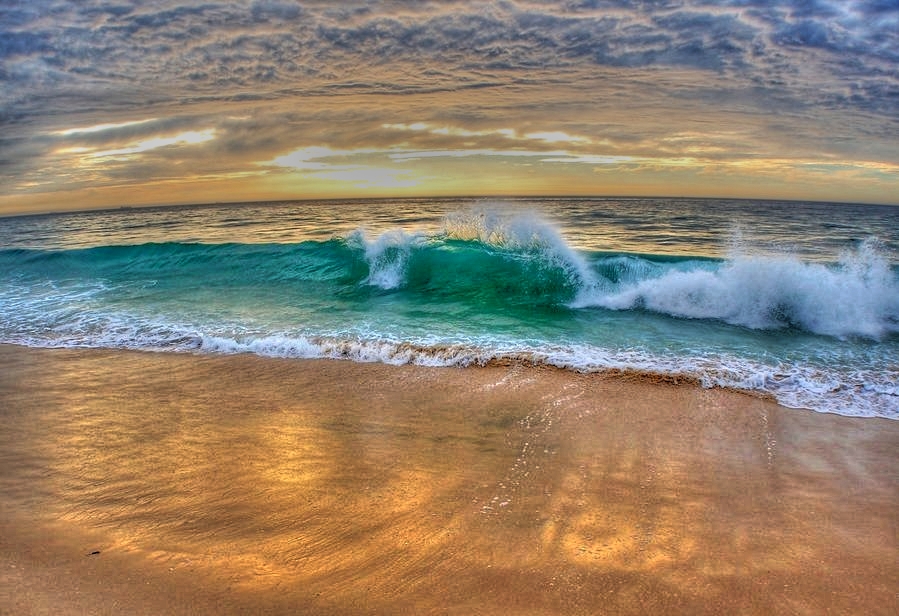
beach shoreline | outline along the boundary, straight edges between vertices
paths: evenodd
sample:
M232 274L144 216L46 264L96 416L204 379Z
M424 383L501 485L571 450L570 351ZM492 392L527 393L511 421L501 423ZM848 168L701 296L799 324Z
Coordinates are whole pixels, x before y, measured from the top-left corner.
M689 384L656 383L626 375L594 375L516 364L461 368L433 368L335 361L84 349L34 349L0 344L0 578L0 614L226 613L387 614L797 613L891 614L899 610L899 519L899 422L787 409L768 399Z

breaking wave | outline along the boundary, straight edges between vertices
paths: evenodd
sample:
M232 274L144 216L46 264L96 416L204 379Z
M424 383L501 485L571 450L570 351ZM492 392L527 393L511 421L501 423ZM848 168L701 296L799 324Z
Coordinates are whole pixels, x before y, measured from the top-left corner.
M734 255L722 262L681 263L675 266L660 266L633 256L616 256L610 260L619 263L622 271L614 282L606 277L607 283L581 295L572 305L580 308L599 307L615 310L642 309L682 318L711 319L754 329L777 329L789 327L813 333L841 338L855 336L877 339L899 331L899 280L876 242L868 241L856 250L844 253L835 265L804 262L790 255L773 256Z
M0 249L0 342L40 346L107 347L211 353L245 352L282 357L326 358L449 366L515 361L589 372L625 370L688 378L706 386L723 386L771 394L782 404L847 414L898 417L899 278L887 251L873 239L835 257L830 263L804 261L789 253L760 255L736 248L724 259L575 250L551 222L535 214L506 213L487 210L449 215L441 229L427 233L396 229L372 235L361 230L328 240L281 244L235 244L161 243L64 250Z
M362 229L342 238L293 244L151 244L62 251L0 250L0 265L22 279L73 280L116 283L133 282L171 287L190 286L233 288L255 285L291 293L290 285L333 282L345 294L367 289L405 294L420 301L469 303L491 311L512 307L542 307L579 310L647 311L676 318L712 320L757 330L793 329L837 338L856 337L880 339L899 332L899 278L882 248L874 241L867 241L828 264L804 261L787 253L775 256L736 252L724 260L615 253L583 253L570 248L554 225L535 215L502 216L491 212L473 212L449 217L441 233L424 234L395 229L370 238Z

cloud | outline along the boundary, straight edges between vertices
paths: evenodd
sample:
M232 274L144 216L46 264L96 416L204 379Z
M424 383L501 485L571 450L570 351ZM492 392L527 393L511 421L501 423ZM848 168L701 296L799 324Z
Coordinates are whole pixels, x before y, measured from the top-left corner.
M895 12L885 3L834 3L700 2L654 3L618 2L572 3L564 13L551 4L522 2L414 4L393 2L393 10L373 10L369 4L345 4L336 10L331 4L279 2L180 4L163 1L135 9L102 3L72 4L37 1L57 18L41 19L42 11L12 11L0 52L11 61L6 73L28 83L27 74L53 74L63 84L45 95L74 98L85 95L79 85L120 86L115 93L128 105L134 100L124 94L161 83L188 100L195 94L223 98L235 96L234 87L251 88L256 96L276 95L286 85L299 94L341 90L375 93L416 93L472 87L503 87L548 77L545 72L572 71L576 77L592 67L623 69L673 68L730 74L737 89L777 79L788 83L799 66L809 61L801 52L812 47L834 55L810 60L824 70L816 80L845 76L851 70L856 79L871 76L872 62L897 60ZM16 70L27 62L44 70ZM172 100L163 89L155 91L156 98Z
M143 172L175 177L186 168L203 177L284 172L278 165L260 168L258 162L328 147L329 156L294 160L301 165L327 165L310 173L394 170L399 156L424 160L482 158L544 162L555 167L653 160L803 160L832 157L848 161L897 163L895 141L899 120L899 4L885 0L566 0L487 0L483 2L293 2L288 0L156 2L34 0L0 5L0 186L8 193L67 183L87 152L116 152L131 159L105 169L93 165L91 180L101 185L130 171L136 183ZM178 141L150 149L140 146L191 133L215 135L201 142ZM351 169L340 169L336 152L355 152ZM186 167L183 148L194 153Z
M589 138L581 136L571 135L561 131L546 131L542 132L534 132L523 135L525 139L541 141L553 144L560 143L587 144L591 142Z
M93 158L122 157L127 157L134 154L140 154L148 151L170 146L199 144L215 138L215 131L211 129L200 131L189 131L170 136L161 136L143 140L117 149L97 151L91 151L86 148L77 148L75 153L88 155Z
M566 152L539 152L524 150L498 150L483 148L479 149L422 150L393 152L388 155L392 160L405 161L438 158L496 157L520 158L525 157L537 158L551 154L559 156L565 156Z
M345 157L355 152L349 151L336 151L326 147L315 146L298 149L284 155L277 157L268 163L263 163L299 170L306 170L319 171L333 168L333 165L323 162L322 159L338 157Z
M433 126L423 121L410 124L399 123L393 124L383 124L382 127L389 130L419 132L424 132L439 136L459 138L494 137L515 141L535 141L550 144L564 143L577 144L588 144L592 141L587 137L569 134L563 131L544 131L532 132L522 135L512 128L495 128L483 130L472 130L454 126Z
M47 36L26 31L13 31L7 33L0 41L0 58L9 58L17 56L28 56L39 53L50 51L52 48Z
M263 166L271 166L284 168L290 171L310 175L316 178L342 182L348 182L359 188L406 188L418 185L420 181L411 170L379 164L385 162L389 163L394 156L387 158L378 150L359 149L355 150L334 150L330 148L313 146L298 149L261 164Z
M121 129L129 129L157 121L156 118L116 123L107 123L90 126L71 128L57 131L53 134L63 137L90 135L94 133L116 133Z

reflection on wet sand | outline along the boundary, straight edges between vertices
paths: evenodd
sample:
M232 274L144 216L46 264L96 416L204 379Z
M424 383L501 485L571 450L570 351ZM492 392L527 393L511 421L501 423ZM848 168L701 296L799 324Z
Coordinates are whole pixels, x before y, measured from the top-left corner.
M728 392L634 382L516 366L475 369L433 369L345 363L96 351L32 350L0 346L0 388L6 407L0 417L0 513L7 539L0 540L4 559L18 566L5 581L28 585L30 572L53 565L53 554L37 555L40 541L72 547L84 536L102 551L92 562L118 563L105 574L105 591L151 612L248 611L279 613L514 613L518 614L663 613L894 613L899 576L896 523L899 423L786 411L769 402ZM135 592L135 576L179 591L146 597ZM30 589L35 597L64 597L51 587ZM0 593L0 613L15 601Z

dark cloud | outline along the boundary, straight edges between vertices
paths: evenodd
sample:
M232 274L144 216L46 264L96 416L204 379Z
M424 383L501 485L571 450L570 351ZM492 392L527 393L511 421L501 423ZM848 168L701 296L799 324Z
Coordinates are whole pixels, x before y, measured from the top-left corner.
M804 20L796 23L785 24L774 34L773 39L776 44L792 46L808 46L834 50L838 50L827 24L810 20Z
M0 40L0 57L6 58L17 56L27 56L39 53L49 52L53 49L48 36L26 31L13 31L5 34Z
M295 2L281 2L273 0L260 0L252 3L251 12L254 21L259 22L267 22L280 20L285 21L296 20L302 13L302 8Z
M820 62L827 70L820 78L842 79L854 61L854 69L869 70L868 61L894 61L899 48L888 17L897 11L887 2L857 3L852 11L838 10L838 3L819 0L783 2L671 2L603 1L566 3L530 2L484 4L454 3L310 4L305 8L294 2L267 0L247 4L226 2L197 4L154 3L136 8L125 4L36 2L30 9L6 10L0 53L6 59L5 78L35 86L41 79L28 80L27 74L57 73L75 87L43 94L53 97L81 96L79 86L108 86L126 92L139 87L212 89L235 87L265 90L314 78L313 87L352 87L365 73L386 72L396 83L382 91L429 90L435 68L445 81L456 80L461 87L474 71L490 74L596 66L632 68L672 67L739 75L748 82L733 84L737 89L754 80L791 82L779 73L808 60L790 57L805 47L832 53ZM883 25L864 23L865 15L878 14ZM84 82L86 78L101 80L101 85Z
M831 18L840 14L834 2L826 0L792 0L786 3L789 8L791 16L802 18L825 19Z
M858 3L858 10L867 15L875 15L892 14L894 17L899 14L899 0L866 0Z

